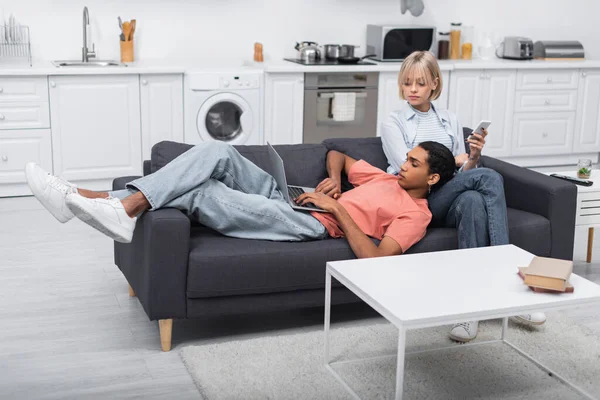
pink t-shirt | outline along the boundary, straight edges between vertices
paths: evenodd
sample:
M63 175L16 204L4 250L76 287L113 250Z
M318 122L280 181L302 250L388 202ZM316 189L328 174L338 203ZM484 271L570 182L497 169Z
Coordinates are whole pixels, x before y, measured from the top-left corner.
M413 245L423 238L432 216L426 199L416 199L411 197L398 183L397 177L372 166L362 159L353 164L347 178L354 188L342 194L337 201L344 207L363 233L380 241L385 235L395 240L405 253ZM326 227L331 237L343 237L344 234L334 216L329 213L310 212Z

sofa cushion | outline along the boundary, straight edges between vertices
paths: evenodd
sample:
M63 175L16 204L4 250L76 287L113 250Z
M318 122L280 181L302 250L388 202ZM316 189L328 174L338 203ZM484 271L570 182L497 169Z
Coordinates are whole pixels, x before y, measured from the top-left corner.
M342 260L355 258L346 239L327 239L319 241L301 242L278 242L228 238L205 227L193 227L190 245L187 294L188 298L199 298L279 292L324 288L325 266L327 261ZM548 256L550 251L550 225L547 219L538 215L514 209L508 209L509 234L511 243L537 255ZM452 228L430 228L424 239L409 249L407 254L457 249L457 230Z
M295 185L314 187L327 177L326 166L326 157L327 149L322 144L304 144L300 145L278 145L274 146L284 162L288 184ZM150 172L155 172L177 157L193 147L192 145L168 141L162 141L152 147ZM233 146L245 157L262 169L269 172L268 151L266 146L250 145Z

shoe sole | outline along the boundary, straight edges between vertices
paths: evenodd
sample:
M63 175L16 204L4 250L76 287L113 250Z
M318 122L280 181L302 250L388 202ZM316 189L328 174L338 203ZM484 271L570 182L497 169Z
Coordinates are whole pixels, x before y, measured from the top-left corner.
M114 240L121 243L131 243L131 238L122 231L124 231L121 226L111 221L108 225L99 220L87 211L84 204L78 204L77 199L67 199L67 206L74 214L78 219L99 231Z
M545 320L541 322L535 322L522 318L519 316L513 316L512 319L517 321L518 322L523 323L529 325L539 326L542 325L546 322Z
M450 333L449 336L451 339L457 342L462 343L467 343L475 339L476 337L476 336L472 338L462 338L454 335Z
M26 179L29 187L35 197L44 207L48 211L61 223L66 223L72 218L66 218L61 215L57 215L51 206L46 202L45 197L41 194L43 193L43 189L39 187L37 180L32 178L35 174L34 170L36 165L28 164L26 166Z

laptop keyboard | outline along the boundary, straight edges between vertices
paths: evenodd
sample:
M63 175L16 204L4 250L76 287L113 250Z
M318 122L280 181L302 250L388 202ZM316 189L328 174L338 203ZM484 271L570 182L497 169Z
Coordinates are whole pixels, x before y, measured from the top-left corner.
M298 197L305 192L302 188L288 186L288 193L292 201ZM317 206L312 203L307 203L301 206L306 207L314 208L319 209L321 208Z

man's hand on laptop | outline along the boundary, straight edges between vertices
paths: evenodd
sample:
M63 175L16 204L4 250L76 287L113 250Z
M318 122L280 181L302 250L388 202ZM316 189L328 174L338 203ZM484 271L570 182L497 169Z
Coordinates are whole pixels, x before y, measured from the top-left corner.
M315 189L315 193L322 193L326 195L335 199L339 198L341 194L341 179L327 178L320 182Z
M315 205L328 212L335 214L338 207L341 207L337 201L331 197L323 193L311 192L313 193L304 193L295 199L296 204L301 206L311 202Z

